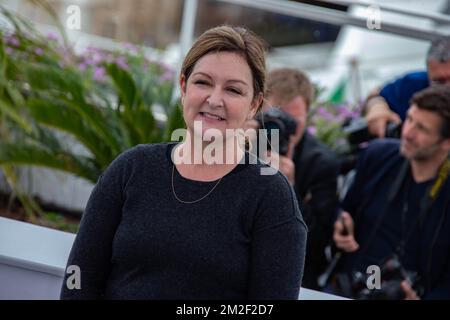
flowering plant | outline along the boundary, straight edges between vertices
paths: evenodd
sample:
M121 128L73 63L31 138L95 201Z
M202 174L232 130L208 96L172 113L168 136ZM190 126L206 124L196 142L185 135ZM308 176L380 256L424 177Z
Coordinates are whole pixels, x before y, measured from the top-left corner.
M67 43L64 33L43 35L23 20L0 7L0 14L14 27L10 29L0 29L0 166L10 185L27 210L30 217L35 213L44 214L32 200L21 193L17 186L16 166L21 165L41 166L64 171L95 183L102 172L119 154L137 144L168 141L173 130L185 126L178 101L172 102L172 97L174 70L170 67L147 58L142 48L125 43L120 50L109 51L92 48L87 48L79 54Z
M343 129L343 126L350 121L360 116L360 111L357 109L352 111L350 104L334 104L330 102L322 102L324 103L317 104L313 107L309 115L308 125L307 129L309 133L317 137L322 142L336 152L340 154L350 151L350 147L347 140L347 136Z
M183 126L180 108L171 102L172 96L174 70L166 65L147 59L142 49L126 44L121 50L111 51L89 48L78 55L70 46L61 44L55 35L43 36L23 21L4 10L3 15L11 21L15 28L10 31L0 31L0 112L1 118L0 165L15 164L40 165L69 172L95 182L101 173L117 155L134 145L168 140L173 129ZM165 121L159 121L155 117L156 106L162 115ZM79 152L75 151L74 145L80 145Z
M344 88L341 84L333 94L331 98L323 99L324 88L317 84L314 84L316 94L310 111L308 115L307 131L314 136L320 141L339 154L351 152L351 147L348 142L346 134L343 127L353 120L360 117L361 113L361 104L356 107L347 102L343 102Z

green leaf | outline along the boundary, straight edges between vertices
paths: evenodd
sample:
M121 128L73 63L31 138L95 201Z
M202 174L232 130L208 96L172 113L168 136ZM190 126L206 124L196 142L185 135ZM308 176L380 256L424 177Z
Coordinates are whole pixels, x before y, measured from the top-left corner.
M67 37L64 26L63 25L60 20L58 15L51 5L46 1L42 0L28 0L32 3L38 7L42 7L46 13L50 16L57 27L63 39L65 46L68 47L68 42Z
M31 144L15 142L14 143L0 142L0 165L31 165L42 166L72 173L76 175L87 179L95 183L97 180L101 172L96 168L88 158L78 156L74 156L66 153L55 154Z
M24 118L19 112L19 109L14 107L8 102L7 103L4 99L0 99L0 112L4 114L16 123L24 130L27 132L31 132L32 131L32 127Z
M125 106L127 112L129 112L136 106L140 104L141 99L139 95L137 90L136 85L132 77L128 72L124 70L119 68L116 64L107 64L107 73L111 76L112 80L120 99Z
M110 149L97 134L83 119L78 112L61 103L54 102L43 99L33 98L28 101L27 105L32 115L38 122L71 134L78 139L81 143L85 145L97 159L99 163L107 165L114 157Z
M344 102L345 101L346 93L346 79L342 79L338 84L337 86L331 94L329 100L330 103L335 104L340 104Z
M105 124L109 123L101 112L103 111L97 106L82 102L78 103L70 101L66 101L68 105L78 111L89 124L92 130L94 130L97 134L108 146L111 150L111 154L118 154L123 150L119 142L114 135L114 132Z
M181 106L175 106L172 110L168 117L168 118L164 134L164 139L165 141L169 141L171 140L171 136L174 130L182 128L186 128L181 109Z
M4 45L3 38L4 40L3 34L4 33L0 32L0 75L1 79L5 79L6 77L7 59L7 55L4 49ZM1 90L0 93L1 95Z

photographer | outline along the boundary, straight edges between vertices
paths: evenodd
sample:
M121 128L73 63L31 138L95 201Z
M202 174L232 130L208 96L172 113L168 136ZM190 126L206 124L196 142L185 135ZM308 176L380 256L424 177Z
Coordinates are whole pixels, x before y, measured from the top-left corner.
M395 282L391 281L388 289L385 281L378 290L391 293L386 297L401 297L407 299L450 299L450 210L449 206L450 182L448 176L450 168L450 87L441 85L428 88L414 95L403 126L401 140L384 139L373 142L359 158L356 177L342 205L344 211L335 224L333 238L337 248L345 252L339 266L341 273L337 278L340 290L354 286L355 271L365 274L369 265L377 265L382 269L389 269L386 265L387 258L394 254L398 257L396 269L400 270L396 288L391 287ZM342 282L343 274L347 275L347 283ZM377 289L372 289L372 297L377 293ZM357 297L359 292L353 292L353 297Z
M431 85L440 84L450 85L450 38L442 37L432 42L427 55L427 71L411 72L384 86L381 90L375 89L366 100L366 118L368 125L369 132L374 135L380 138L384 138L388 122L399 123L405 119L406 113L409 107L409 101L415 93L428 87Z
M268 76L268 101L270 106L278 106L295 120L296 126L295 132L291 137L287 153L277 155L272 152L271 157L279 156L279 170L286 176L293 186L297 196L302 214L309 229L304 274L302 286L313 289L317 289L317 278L327 265L324 253L324 249L331 239L334 218L338 206L337 193L337 177L339 169L339 163L334 153L305 131L308 110L314 96L314 89L307 76L303 73L294 69L283 68L272 71Z

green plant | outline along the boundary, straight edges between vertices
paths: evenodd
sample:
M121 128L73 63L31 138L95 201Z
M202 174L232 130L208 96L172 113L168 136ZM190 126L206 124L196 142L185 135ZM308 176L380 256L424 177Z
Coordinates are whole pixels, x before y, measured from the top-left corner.
M360 108L355 108L348 103L343 102L344 93L343 92L343 83L341 83L335 92L328 98L323 99L323 95L326 89L314 83L316 95L310 111L308 117L307 129L309 133L315 136L320 141L339 154L350 152L350 147L347 141L347 136L343 129L343 125L348 121L360 116Z
M61 215L57 213L53 212L47 212L42 215L41 220L42 224L46 226L73 233L77 233L79 228L79 223L77 222L69 222Z
M318 104L313 107L309 115L308 126L307 130L311 134L315 136L323 143L338 153L344 153L349 151L349 146L347 142L347 137L343 129L343 125L346 120L357 117L357 112L350 112L348 105L335 105L325 101L324 103Z
M9 21L13 27L11 31L0 30L0 165L10 173L13 166L24 165L41 166L68 172L96 183L100 174L119 154L137 144L168 141L173 130L184 126L181 111L177 102L171 102L174 71L167 66L146 58L142 50L137 47L124 46L122 50L108 51L90 48L77 55L71 47L56 40L56 35L42 35L22 19L1 8L1 15ZM158 122L154 115L154 105L159 105L167 118L166 122ZM66 39L64 34L59 38Z

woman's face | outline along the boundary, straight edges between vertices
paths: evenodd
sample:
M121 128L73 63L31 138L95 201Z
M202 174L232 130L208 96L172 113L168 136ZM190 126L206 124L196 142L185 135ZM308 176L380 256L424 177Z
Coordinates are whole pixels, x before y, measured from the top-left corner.
M182 75L180 79L181 95L184 118L188 129L191 133L205 137L205 131L209 129L219 129L225 139L226 129L240 129L244 127L244 123L256 113L259 103L262 99L262 94L254 99L253 79L251 70L245 59L236 53L228 52L218 52L206 55L197 61L188 80ZM201 132L194 131L194 125L197 121L201 123L202 128Z

